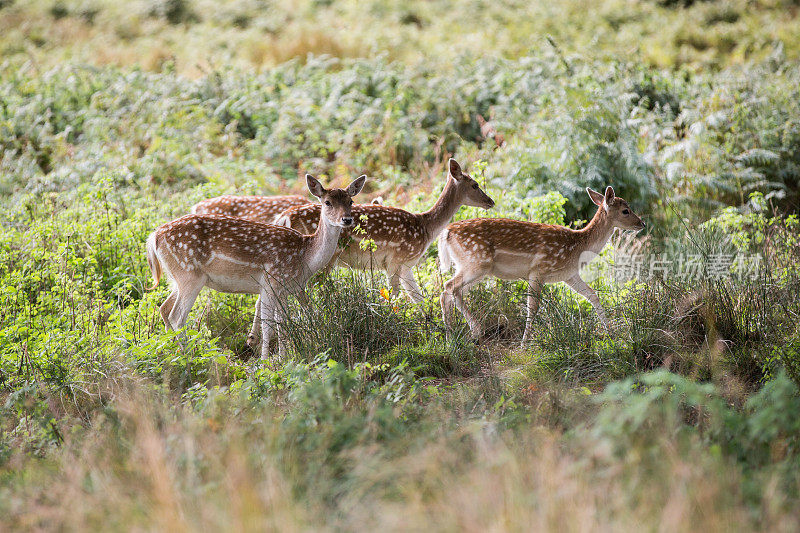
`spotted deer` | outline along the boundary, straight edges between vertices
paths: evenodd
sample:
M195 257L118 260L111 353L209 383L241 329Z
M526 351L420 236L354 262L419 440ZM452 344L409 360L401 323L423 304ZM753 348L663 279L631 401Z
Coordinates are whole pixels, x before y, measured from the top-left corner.
M412 300L416 303L423 301L423 295L412 270L428 247L444 228L463 204L488 209L494 206L494 201L482 190L477 182L464 172L454 159L450 159L448 177L443 191L432 208L424 213L411 213L402 209L381 205L355 205L352 212L358 227L348 233L354 242L348 243L334 259L351 267L363 269L376 268L386 270L393 293L397 293L401 285ZM319 205L308 205L289 209L277 219L276 224L287 226L304 233L315 232L319 215ZM368 238L374 246L361 247L358 242Z
M252 347L256 345L255 344L258 333L260 322L259 306L257 301L256 310L252 326L247 338L247 344ZM303 305L307 305L309 304L307 296L303 293L299 293L298 297ZM383 198L379 196L370 201L372 205L383 205ZM273 222L277 223L276 218L278 217L270 217L269 220ZM263 198L269 201L270 197L252 197L255 198ZM291 208L293 206L288 206L287 209ZM250 219L259 219L254 217ZM316 229L316 222L314 226Z
M307 185L312 194L320 199L318 228L312 235L303 235L289 228L215 214L199 215L189 214L160 227L147 238L147 258L155 288L164 272L172 283L173 291L159 309L167 328L178 329L185 324L189 311L202 288L206 286L221 292L259 294L256 315L261 317L262 357L267 357L274 326L280 327L287 295L302 288L310 277L329 262L335 251L342 228L353 227L352 199L364 186L367 176L361 176L344 189L326 189L312 175L306 175ZM279 340L279 354L284 356L284 344Z
M297 195L273 196L245 196L226 195L203 200L192 207L190 213L195 214L216 214L268 223L273 223L276 217L289 208L312 203L310 199Z
M455 265L455 274L446 284L440 299L445 322L449 328L452 304L464 315L473 337L478 338L481 334L480 322L468 312L463 299L469 287L488 275L508 280L527 280L529 285L526 322L522 342L529 340L532 320L538 309L542 284L564 281L574 290L589 300L606 329L608 325L605 313L596 294L578 274L581 262L601 251L616 228L641 231L646 225L632 210L626 201L616 196L610 185L603 194L587 188L590 198L598 207L596 214L585 228L577 230L561 226L498 218L464 220L449 225L440 236L438 243L440 269L445 272Z
M294 207L311 204L311 200L298 195L272 196L244 196L226 195L204 200L191 207L191 214L217 214L271 224L275 222L277 217L286 210ZM258 334L260 329L261 319L259 312L260 306L257 301L252 327L247 338L247 345L255 347ZM383 198L379 196L372 200L371 204L383 205ZM307 298L301 292L298 296L303 303L308 303Z
M299 195L267 196L246 196L225 195L203 200L191 207L190 214L216 214L268 223L274 223L277 217L286 210L298 206L312 204L311 200ZM376 205L383 205L384 199L379 195L370 202Z
M505 145L505 140L503 135L499 133L494 125L493 121L487 121L481 114L477 114L476 117L480 128L481 134L484 140L494 139L495 144L495 148L499 148Z

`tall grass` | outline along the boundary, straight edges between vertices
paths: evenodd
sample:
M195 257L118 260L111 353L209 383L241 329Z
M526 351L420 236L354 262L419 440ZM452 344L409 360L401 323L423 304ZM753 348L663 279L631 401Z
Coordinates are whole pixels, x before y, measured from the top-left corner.
M232 394L212 394L194 407L176 409L167 398L137 378L126 377L117 384L114 398L85 425L73 425L61 446L52 450L42 462L13 451L0 490L4 526L13 529L133 529L205 530L209 527L252 529L412 529L523 530L533 528L566 530L703 529L713 531L760 529L788 530L798 526L792 498L780 491L781 470L762 469L758 475L739 469L733 456L709 449L706 440L712 432L682 421L682 402L710 401L711 426L722 421L713 387L697 388L679 380L659 389L663 374L647 378L650 394L606 392L607 404L585 431L574 414L569 418L574 434L565 438L557 429L511 422L514 408L478 416L467 406L455 417L431 401L419 412L412 397L395 404L360 374L323 367L300 369L310 377L289 387L284 410L270 403ZM583 398L571 396L564 410L595 411ZM26 469L28 476L8 478L8 467ZM637 404L646 401L648 417L642 421ZM360 391L355 394L337 395L340 386Z
M714 2L531 2L288 2L181 0L0 2L0 278L0 529L295 530L426 529L797 530L800 355L797 193L799 143L796 15L780 3ZM427 208L442 185L448 156L464 161L498 203L490 214L466 207L455 217L499 216L578 226L594 212L583 187L613 185L647 220L651 233L617 247L646 261L698 256L699 271L687 280L671 269L618 281L611 276L616 258L606 251L593 284L613 321L611 332L603 331L591 306L563 285L545 287L531 342L520 346L525 317L526 284L486 280L466 300L488 334L474 342L461 322L446 336L438 302L443 280L431 249L415 270L428 300L413 306L401 295L388 295L382 274L341 269L307 287L305 299L290 298L282 334L290 360L261 362L245 346L255 297L203 293L182 332L165 332L157 309L169 289L143 290L148 276L142 247L148 233L202 198L223 194L301 192L304 172L325 173L333 183L365 172L390 205ZM744 254L759 266L749 278L712 268L712 256ZM476 114L491 118L506 145L481 139Z

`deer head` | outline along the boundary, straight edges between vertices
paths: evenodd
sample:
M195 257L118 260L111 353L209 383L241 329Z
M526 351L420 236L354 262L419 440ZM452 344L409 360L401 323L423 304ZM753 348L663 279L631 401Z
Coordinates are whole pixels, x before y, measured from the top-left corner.
M322 208L322 219L326 224L343 228L350 228L353 224L353 218L351 210L353 203L351 198L359 193L365 184L366 179L366 175L361 176L355 180L345 189L325 189L319 181L311 175L307 173L306 177L307 183L310 193L319 198Z
M457 197L461 199L460 203L464 205L488 209L492 208L495 203L480 187L479 183L463 172L460 166L456 160L452 158L449 161L449 175L454 181Z
M605 191L604 195L587 187L587 191L593 203L603 209L612 225L619 228L627 230L642 230L647 226L642 219L636 214L633 211L625 200L616 196L612 187L608 186Z

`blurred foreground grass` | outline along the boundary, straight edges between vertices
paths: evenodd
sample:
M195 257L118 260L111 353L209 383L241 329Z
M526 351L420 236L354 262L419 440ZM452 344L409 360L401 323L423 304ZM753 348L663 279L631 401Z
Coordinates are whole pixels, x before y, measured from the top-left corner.
M0 1L0 529L297 530L409 529L706 530L797 530L800 354L797 208L800 188L800 111L797 8L794 2L358 2ZM432 248L416 270L427 299L420 307L385 295L382 275L341 270L308 289L311 305L293 309L288 329L293 360L258 364L244 346L254 298L203 292L183 333L164 332L157 310L167 287L148 292L143 246L148 233L204 197L225 193L302 192L305 171L338 183L369 172L369 194L383 194L389 203L420 211L432 204L444 181L444 161L456 156L498 202L493 213L463 208L456 218L488 215L578 225L593 213L583 188L611 185L649 222L649 234L617 239L616 250L635 252L648 264L669 260L656 274L628 281L611 279L613 253L604 252L594 284L615 323L614 333L604 336L589 305L561 285L546 288L532 343L519 347L526 286L492 280L473 290L468 303L494 337L475 345L461 331L446 339L437 302L443 280ZM491 119L507 144L481 139L477 115ZM682 278L676 265L687 257L696 261L696 277ZM720 271L719 257L745 258Z

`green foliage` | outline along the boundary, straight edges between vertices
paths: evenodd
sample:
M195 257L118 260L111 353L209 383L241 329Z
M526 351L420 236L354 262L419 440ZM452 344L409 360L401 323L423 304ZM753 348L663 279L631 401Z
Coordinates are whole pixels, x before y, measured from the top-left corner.
M487 3L462 0L390 2L386 0L298 0L286 3L270 3L263 0L230 0L223 3L206 0L134 0L124 4L107 0L3 0L0 5L9 20L8 30L0 40L0 49L8 59L21 63L30 58L47 68L65 57L79 57L92 64L113 63L159 70L167 58L185 73L196 75L205 64L231 64L253 68L275 65L294 58L304 60L309 54L357 57L384 54L410 62L422 55L447 61L464 56L478 57L487 54L515 58L552 44L567 66L575 54L596 57L636 57L646 64L664 68L716 69L769 55L773 43L781 40L789 57L796 58L799 49L790 0L752 4L744 0L720 2L696 2L692 0L660 0L633 3L613 0L590 4L576 0L567 0L555 6L538 1L522 4L508 0ZM27 25L14 25L15 20L27 20Z
M531 191L543 192L555 189L569 200L570 215L574 217L577 212L588 218L593 206L585 191L586 186L603 191L607 185L613 184L617 195L626 198L638 209L654 204L656 193L653 167L645 158L639 146L640 140L629 119L631 115L650 113L627 98L614 78L622 73L597 69L587 65L569 79L567 87L550 90L545 104L530 111L535 119L518 142L511 143L504 159L514 161L514 169L508 177L508 183L514 187L517 193L524 196ZM670 116L658 107L659 121Z
M349 492L358 458L353 452L361 448L379 444L391 449L391 443L403 439L407 432L417 425L419 412L414 406L426 393L405 362L395 366L358 363L350 368L326 357L319 357L308 363L290 365L285 369L288 409L282 423L277 445L301 493L311 492L333 502Z
M38 456L43 456L54 447L62 443L64 439L59 430L57 421L48 405L47 400L40 387L35 382L25 382L6 397L4 404L0 408L0 427L10 424L12 428L8 433L0 431L0 468L11 455L11 447L19 447Z
M660 161L668 170L668 176L679 188L692 187L697 193L697 203L715 206L728 204L745 205L751 192L762 192L767 200L784 207L796 208L800 162L798 158L798 97L796 65L787 64L779 48L771 61L726 72L712 90L697 91L695 97L685 102L683 111L678 120L680 127L664 131L664 139L670 146L663 150Z
M788 377L792 379L797 386L800 387L800 339L797 334L789 336L781 345L772 347L770 355L765 364L766 370L770 372L776 364L781 365L785 370Z
M383 58L367 60L311 59L304 64L291 62L258 74L229 70L215 72L191 82L166 71L157 74L64 66L32 78L22 67L5 66L0 91L0 130L5 156L1 163L4 191L60 191L87 181L100 169L124 169L116 181L141 188L176 184L180 188L209 179L222 184L241 184L254 179L260 187L276 190L294 184L299 169L338 177L364 171L376 175L375 188L416 185L421 167L436 167L444 152L475 154L483 160L489 148L479 146L475 116L490 107L508 144L475 170L494 195L508 194L510 208L538 219L534 206L510 204L557 191L567 198L568 219L588 218L594 208L583 190L588 186L601 190L609 183L638 210L672 223L674 199L689 199L696 208L746 204L752 191L781 206L794 206L796 142L792 138L797 70L779 59L738 71L676 78L638 65L573 60L565 72L560 56L543 54L512 60L459 60L442 69L393 63ZM769 71L770 87L759 85Z
M435 308L413 308L398 300L387 299L383 274L345 270L338 274L325 277L317 286L306 291L309 301L306 305L298 306L290 305L287 319L282 324L284 338L301 358L313 356L326 349L332 359L352 365L358 362L380 363L388 352L400 344L425 345L426 341L438 333L439 327L433 316ZM448 350L441 338L436 341L437 350Z
M369 529L371 522L422 529L408 520L458 507L458 519L433 521L442 528L569 528L570 522L536 522L543 510L562 521L576 506L614 500L611 510L581 509L606 529L669 528L663 502L689 509L687 516L727 516L740 526L767 529L797 507L799 353L797 323L800 137L796 22L781 3L750 5L745 2L563 2L547 8L497 2L293 2L166 0L14 3L0 2L0 241L0 515L12 516L11 527L179 529L182 520L219 529L252 522L248 512L267 499L259 529ZM415 270L427 300L417 306L388 291L382 272L335 270L308 285L305 298L291 299L282 335L290 347L290 361L259 361L245 345L254 297L204 292L181 332L165 332L158 310L168 288L145 291L150 277L142 248L149 232L210 195L303 192L306 170L340 184L363 172L388 203L419 212L430 207L442 186L449 156L456 157L497 202L492 212L465 206L454 219L495 216L580 227L596 211L584 189L614 187L654 229L641 238L620 237L617 248L648 261L670 260L656 275L620 280L609 276L623 259L607 249L591 282L612 319L611 332L603 331L590 304L563 285L545 286L531 341L520 348L528 286L523 282L489 280L473 288L466 301L488 334L474 342L461 327L446 337L438 301L443 281L431 248ZM55 501L72 510L82 501L103 503L84 521L47 521ZM697 276L681 279L675 258L698 256ZM505 143L482 138L476 115L490 119ZM743 261L713 272L713 257L740 254ZM566 493L569 513L547 498ZM496 495L477 504L463 493ZM204 521L209 506L226 519ZM493 517L484 522L471 519L482 508ZM719 491L703 500L705 486Z
M639 459L646 464L657 463L665 441L677 443L681 454L698 445L708 446L712 453L722 453L743 468L747 476L746 492L753 498L769 497L764 490L764 480L775 474L787 490L796 495L799 488L795 471L800 461L800 425L792 414L800 407L800 389L782 373L747 400L743 411L731 407L714 384L695 382L688 378L663 371L656 371L609 385L596 399L603 406L590 432L613 445L616 454L625 455L632 449L647 453Z
M417 375L443 378L457 376L467 376L475 374L478 369L479 355L478 350L467 344L455 343L450 345L432 340L425 344L414 344L410 343L397 346L387 355L387 359L391 364L406 363Z
M603 407L598 416L595 430L605 437L613 440L618 453L624 453L626 447L632 447L641 444L652 446L665 436L693 436L699 431L720 433L729 409L711 383L701 383L661 370L610 384L596 399Z
M191 10L186 0L154 0L148 14L153 17L163 17L171 24L177 24L185 22L196 22L198 19L197 15Z
M789 380L785 374L781 374L767 384L755 395L747 401L746 406L749 415L744 423L746 425L745 448L739 455L740 460L758 466L766 465L777 461L784 474L792 477L800 461L800 424L796 416L792 416L800 406L800 389L796 383ZM800 488L795 485L795 491Z
M739 251L750 252L763 247L769 241L774 248L775 255L771 258L774 267L788 268L793 260L793 256L791 252L798 244L797 237L800 226L796 215L782 216L769 215L766 200L763 194L755 192L750 194L749 202L740 208L728 207L722 210L720 214L704 223L701 228L711 232L718 231L724 234Z

